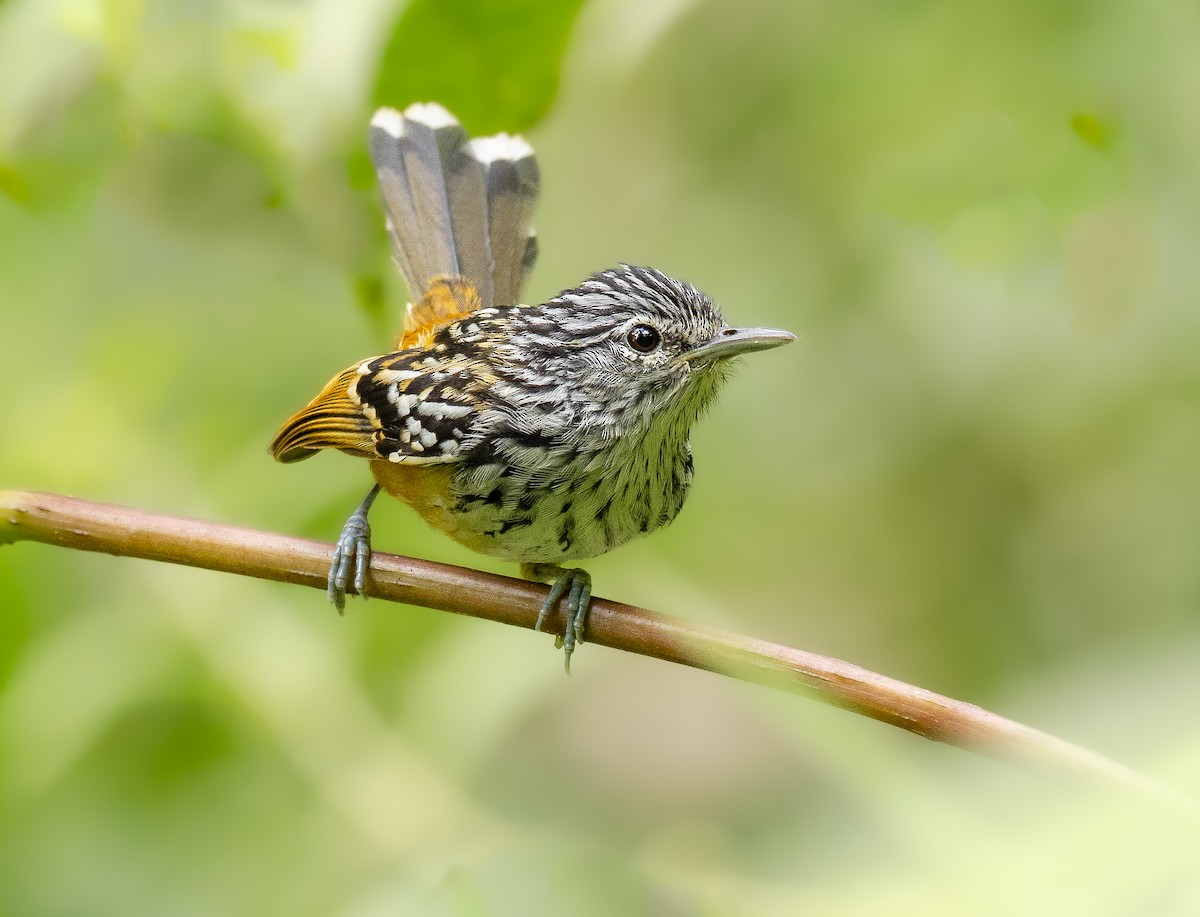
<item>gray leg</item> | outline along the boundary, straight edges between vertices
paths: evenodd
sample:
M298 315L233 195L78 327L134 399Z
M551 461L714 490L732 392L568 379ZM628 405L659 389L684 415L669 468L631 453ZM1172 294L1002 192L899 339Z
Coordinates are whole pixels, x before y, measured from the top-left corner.
M365 580L371 557L370 530L367 515L380 490L380 485L376 484L345 523L334 550L328 577L328 597L340 614L344 613L346 590L351 570L354 570L354 590L365 599Z
M529 579L552 583L549 595L541 607L535 625L535 630L541 631L563 594L567 595L566 624L563 637L556 637L555 646L564 650L564 662L566 673L570 674L570 660L576 646L583 643L587 614L590 606L591 592L591 577L586 571L578 568L564 568L551 564L523 564L521 568L523 577Z

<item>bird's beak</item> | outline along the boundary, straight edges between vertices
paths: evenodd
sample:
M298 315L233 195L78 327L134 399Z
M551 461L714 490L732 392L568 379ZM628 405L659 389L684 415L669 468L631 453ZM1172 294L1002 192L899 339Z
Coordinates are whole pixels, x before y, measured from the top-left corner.
M723 359L755 351L768 349L795 341L797 336L787 331L768 328L724 328L711 340L683 354L678 358L681 362L694 363L706 363L714 360Z

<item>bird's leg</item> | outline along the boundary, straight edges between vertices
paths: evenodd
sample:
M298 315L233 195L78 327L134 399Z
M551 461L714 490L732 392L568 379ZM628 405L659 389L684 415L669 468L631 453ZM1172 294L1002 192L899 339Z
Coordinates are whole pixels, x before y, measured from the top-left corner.
M570 658L577 644L583 644L586 620L591 598L591 577L585 570L577 568L564 568L554 564L521 564L521 573L524 578L552 584L548 597L540 608L534 630L541 631L551 613L563 595L567 595L566 622L563 636L556 637L555 646L564 650L564 663L566 671L570 674Z
M354 588L357 594L366 599L364 591L366 575L371 555L370 536L371 532L367 514L380 490L380 484L375 484L358 507L347 520L338 539L333 555L328 576L328 598L337 608L339 615L344 613L346 590L352 567L354 570Z

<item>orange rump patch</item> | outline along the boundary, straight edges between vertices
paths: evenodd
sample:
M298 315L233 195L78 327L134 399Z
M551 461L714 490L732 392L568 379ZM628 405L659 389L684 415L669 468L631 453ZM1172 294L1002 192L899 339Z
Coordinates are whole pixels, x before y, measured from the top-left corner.
M441 276L433 279L420 301L407 307L404 330L397 341L397 349L422 348L429 346L437 331L481 308L481 302L476 288L468 281L459 277Z

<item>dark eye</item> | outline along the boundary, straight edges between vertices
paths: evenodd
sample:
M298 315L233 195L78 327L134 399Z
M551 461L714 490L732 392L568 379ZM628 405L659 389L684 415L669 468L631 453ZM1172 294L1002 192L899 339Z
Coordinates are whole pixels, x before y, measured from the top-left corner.
M627 338L629 345L636 351L643 353L649 353L656 349L661 343L661 335L656 329L648 325L641 324L633 327L629 332Z

